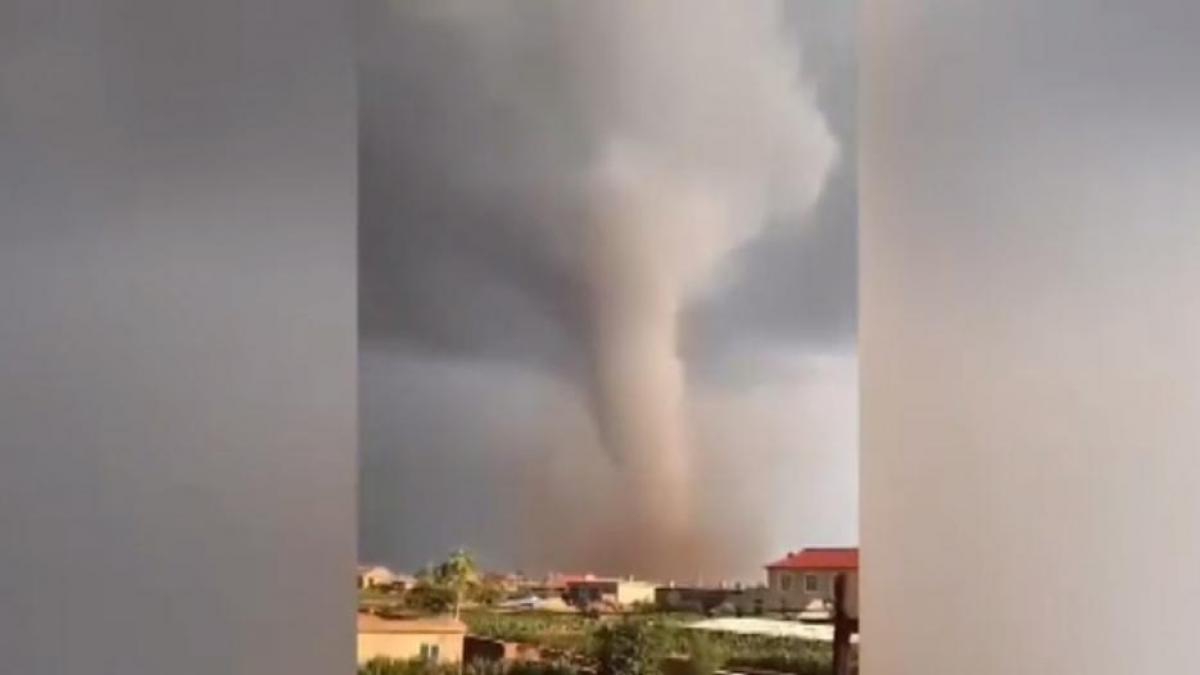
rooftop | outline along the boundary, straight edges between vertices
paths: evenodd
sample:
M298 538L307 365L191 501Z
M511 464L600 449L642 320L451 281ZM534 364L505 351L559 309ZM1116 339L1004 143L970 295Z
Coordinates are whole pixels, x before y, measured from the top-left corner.
M859 568L859 554L857 548L808 548L800 551L790 552L783 558L767 565L767 569L818 570L830 570L853 571Z
M579 577L574 577L569 579L564 583L568 586L576 586L594 584L626 584L649 585L658 585L654 582L637 579L631 576L619 577L609 577L595 576L590 574Z
M777 637L793 637L813 641L832 642L834 629L832 625L810 624L794 621L788 621L759 618L740 618L729 617L703 620L689 625L690 629L740 634L763 635ZM851 635L851 642L858 643L858 635Z
M462 622L449 617L427 617L408 619L386 619L369 614L359 613L357 617L357 633L448 634L465 633L467 629L466 625Z

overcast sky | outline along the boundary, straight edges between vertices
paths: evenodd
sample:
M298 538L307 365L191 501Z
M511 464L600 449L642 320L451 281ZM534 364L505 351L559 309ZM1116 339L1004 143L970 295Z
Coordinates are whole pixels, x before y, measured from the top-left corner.
M543 260L519 231L526 203L495 208L490 175L530 175L586 151L578 112L553 87L561 73L547 47L562 37L533 3L502 3L485 11L479 3L453 2L464 21L427 21L428 3L366 12L360 68L361 416L360 557L410 569L463 545L477 551L487 564L538 571L591 565L579 542L602 533L589 513L612 503L580 383L582 369L572 278ZM686 420L696 448L697 517L717 524L709 531L737 550L708 572L754 578L761 563L793 547L857 542L857 462L855 72L853 3L824 0L788 1L778 29L799 42L801 74L838 145L839 156L814 207L803 216L775 220L723 259L702 292L689 295L678 335L687 384ZM527 88L520 102L533 101L511 124L486 103L506 87ZM499 53L502 67L480 66L498 57L490 37L515 30L532 54Z

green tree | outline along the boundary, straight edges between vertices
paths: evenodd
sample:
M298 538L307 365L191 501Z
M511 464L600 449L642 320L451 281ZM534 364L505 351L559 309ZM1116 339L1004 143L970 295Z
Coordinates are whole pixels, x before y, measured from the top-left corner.
M446 589L453 595L453 612L455 619L459 619L461 604L480 583L480 576L478 568L472 556L464 550L460 549L454 552L442 563L435 568L433 575L436 585Z
M492 606L504 599L506 594L502 584L496 581L485 579L476 586L471 595L472 599L478 603L487 606Z
M454 593L449 589L441 586L432 580L422 579L405 595L404 602L410 608L424 612L435 613L444 613L454 605Z

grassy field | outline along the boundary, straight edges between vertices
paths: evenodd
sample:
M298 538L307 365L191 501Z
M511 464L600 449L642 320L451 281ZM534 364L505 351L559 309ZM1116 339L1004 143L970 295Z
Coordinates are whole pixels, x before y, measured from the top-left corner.
M796 638L698 632L687 629L687 625L704 617L700 615L649 611L620 615L590 616L572 612L502 612L486 609L463 609L462 618L474 635L538 646L548 656L577 662L589 660L595 655L597 635L604 625L615 622L633 622L641 625L668 655L689 656L699 642L705 643L704 649L713 651L722 665L806 675L826 672L832 656L830 645ZM384 613L410 615L415 611L404 606L402 596L362 590L359 595L359 606Z
M600 622L575 613L532 612L512 613L500 613L483 610L470 610L463 613L462 618L473 634L505 641L517 642L566 651L586 651L591 635Z
M358 605L360 609L381 610L398 610L404 607L404 599L402 594L387 593L375 590L367 589L360 589L358 592Z
M832 655L828 644L787 637L777 637L715 633L697 634L684 626L702 617L682 614L649 613L591 618L578 614L544 613L535 612L507 614L484 611L469 611L462 615L473 634L496 639L535 645L552 651L584 656L594 652L597 632L606 622L627 621L641 623L663 646L666 653L683 656L690 654L696 647L697 641L703 641L718 654L721 664L805 675L826 672Z

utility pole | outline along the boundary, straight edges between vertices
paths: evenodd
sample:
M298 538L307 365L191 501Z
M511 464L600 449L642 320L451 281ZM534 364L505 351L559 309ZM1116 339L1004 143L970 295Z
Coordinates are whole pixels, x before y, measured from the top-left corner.
M859 623L856 613L852 614L848 607L847 578L846 573L838 573L834 578L834 599L832 616L830 618L814 619L801 618L802 623L824 625L832 625L834 629L833 642L833 657L831 675L850 675L851 636L859 631Z
M838 573L834 580L834 612L832 621L834 626L832 675L849 675L850 671L849 665L851 645L850 640L852 634L858 631L858 617L851 617L847 611L846 602L847 591L846 587L847 579L845 573Z

